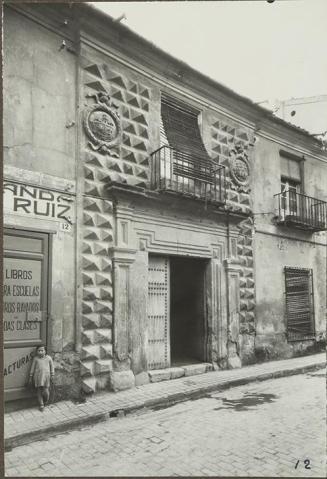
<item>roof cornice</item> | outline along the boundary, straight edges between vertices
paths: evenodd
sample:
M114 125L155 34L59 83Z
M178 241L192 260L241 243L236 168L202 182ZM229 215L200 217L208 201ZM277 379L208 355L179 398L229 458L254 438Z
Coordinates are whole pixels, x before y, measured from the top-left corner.
M16 4L7 5L61 35L70 38L79 37L80 41L90 41L94 46L100 45L105 52L121 54L123 58L127 59L131 66L140 65L155 77L166 81L167 85L173 85L182 91L192 92L196 99L200 98L210 107L217 105L223 114L230 112L231 116L252 128L262 136L270 136L296 144L322 159L327 159L327 153L321 150L319 141L304 130L289 123L275 116L269 111L198 71L164 51L130 29L95 7L86 3L74 4L60 4L56 3L38 4ZM63 25L68 18L69 24Z

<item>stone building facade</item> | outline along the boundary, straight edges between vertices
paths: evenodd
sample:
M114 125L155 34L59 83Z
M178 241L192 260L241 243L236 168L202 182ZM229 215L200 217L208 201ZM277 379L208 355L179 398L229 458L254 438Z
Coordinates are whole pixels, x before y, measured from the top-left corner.
M324 339L326 310L326 212L327 156L315 139L165 53L120 24L88 5L30 5L5 6L4 25L4 305L5 389L8 400L26 396L24 381L35 346L44 341L55 361L57 389L61 397L74 397L107 389L118 390L160 379L175 378L187 373L189 365L199 364L206 370L237 367L262 360L286 357L318 349ZM292 297L300 298L301 309L296 311Z

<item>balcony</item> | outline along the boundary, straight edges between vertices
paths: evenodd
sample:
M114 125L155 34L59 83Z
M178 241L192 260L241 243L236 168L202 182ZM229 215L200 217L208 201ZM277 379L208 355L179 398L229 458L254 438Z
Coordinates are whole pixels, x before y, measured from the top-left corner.
M226 200L225 168L221 165L211 162L208 158L201 158L177 150L168 146L163 146L151 154L151 187L156 190L177 193L186 197L202 200L206 202L220 205L225 204Z
M323 201L298 193L295 191L290 190L277 194L275 196L277 203L277 223L283 225L309 231L315 232L322 231L327 229L327 203Z

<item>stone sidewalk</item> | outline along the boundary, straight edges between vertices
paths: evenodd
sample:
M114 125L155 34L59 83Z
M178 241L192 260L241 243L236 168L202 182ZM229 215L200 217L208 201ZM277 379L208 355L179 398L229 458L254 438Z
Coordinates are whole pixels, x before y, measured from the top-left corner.
M5 414L4 418L5 440L5 450L59 433L128 413L144 408L149 408L155 406L165 406L184 401L191 398L200 397L208 392L217 391L255 381L259 381L302 373L326 367L326 357L325 353L244 367L240 369L214 371L199 375L148 384L124 391L115 393L107 392L88 399L85 403L75 404L70 401L62 401L48 406L42 414L37 408L17 411Z

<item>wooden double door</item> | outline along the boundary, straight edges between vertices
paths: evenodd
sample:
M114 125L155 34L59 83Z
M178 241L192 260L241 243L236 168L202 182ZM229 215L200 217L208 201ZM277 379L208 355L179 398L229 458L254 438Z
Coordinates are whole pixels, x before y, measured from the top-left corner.
M165 257L150 255L148 270L148 294L147 349L148 369L157 369L205 361L207 352L206 343L207 331L206 333L205 281L207 262L203 260L177 257Z

